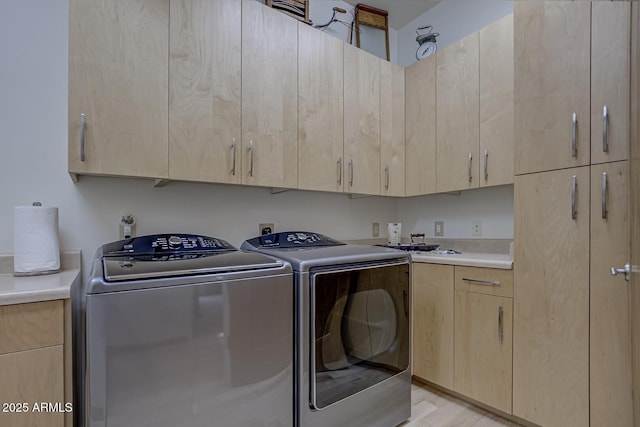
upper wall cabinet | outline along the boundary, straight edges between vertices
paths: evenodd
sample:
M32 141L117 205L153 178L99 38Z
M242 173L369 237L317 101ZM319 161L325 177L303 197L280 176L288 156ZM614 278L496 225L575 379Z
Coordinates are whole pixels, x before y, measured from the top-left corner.
M436 184L438 192L444 192L478 187L479 115L479 38L477 32L436 53L437 67L437 156L438 160Z
M515 75L519 77L515 82L515 174L521 174L587 165L590 161L590 30L591 2L567 1L516 1L514 7ZM617 29L606 26L608 31Z
M72 173L164 178L168 177L168 116L169 0L146 2L130 0L69 0L69 133L68 170Z
M242 183L251 185L296 188L298 183L297 148L298 114L297 107L298 93L297 88L298 68L298 21L293 19L254 0L243 0L242 7Z
M626 1L614 2L593 2L592 3L591 54L591 164L627 159L629 155L630 73L630 39L631 3Z
M236 0L171 0L169 80L169 177L173 179L229 183L241 183L241 53L241 3Z
M298 27L299 46L298 59L298 185L299 189L329 191L343 191L343 171L343 42L336 38L312 28L305 24L299 22Z
M387 196L405 196L405 72L404 68L386 61L380 61L380 90L381 168L381 175L380 194Z
M513 31L513 15L511 14L479 31L480 63L479 67L480 115L480 158L478 163L480 167L480 175L478 180L481 187L508 184L512 184L514 180L513 159L513 87L514 83L513 66L514 62Z
M380 194L381 171L380 106L380 59L358 48L348 45L344 45L344 166L345 192L364 194Z
M432 55L405 69L405 106L406 156L405 164L406 184L406 195L411 196L436 193L436 60L436 56Z

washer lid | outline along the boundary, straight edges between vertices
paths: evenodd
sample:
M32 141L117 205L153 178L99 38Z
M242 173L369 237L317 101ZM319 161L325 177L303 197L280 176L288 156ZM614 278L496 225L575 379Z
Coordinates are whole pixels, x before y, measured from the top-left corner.
M242 252L235 250L229 251L204 253L153 255L103 256L102 260L104 271L104 278L106 282L111 282L181 276L226 273L253 270L261 270L281 267L284 263L258 253Z
M241 252L224 240L206 236L186 234L161 234L137 237L110 243L102 246L101 253L105 281L113 282L130 280L168 277L265 269L279 267L284 263L265 256Z

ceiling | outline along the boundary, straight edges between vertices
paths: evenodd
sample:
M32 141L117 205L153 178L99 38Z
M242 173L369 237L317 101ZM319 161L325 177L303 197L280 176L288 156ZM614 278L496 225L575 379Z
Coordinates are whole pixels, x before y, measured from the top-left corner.
M385 10L389 12L389 26L395 30L399 30L414 19L421 15L441 1L442 0L366 0L362 1L358 0L344 0L348 3L354 6L359 3L362 3L374 7Z

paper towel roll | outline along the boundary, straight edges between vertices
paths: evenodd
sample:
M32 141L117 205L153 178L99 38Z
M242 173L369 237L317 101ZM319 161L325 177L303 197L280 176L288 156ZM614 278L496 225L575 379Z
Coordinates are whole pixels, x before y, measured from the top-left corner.
M14 208L14 272L15 276L46 274L60 272L60 261L58 235L58 208L54 207L30 206L19 206Z

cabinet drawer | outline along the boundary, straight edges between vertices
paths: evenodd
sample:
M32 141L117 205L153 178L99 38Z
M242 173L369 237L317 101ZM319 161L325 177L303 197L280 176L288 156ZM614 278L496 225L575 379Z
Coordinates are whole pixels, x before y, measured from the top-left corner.
M479 293L498 296L509 297L513 297L513 270L507 270L485 268L455 266L455 290Z
M0 306L0 354L8 353L62 344L64 335L63 326L63 300Z

